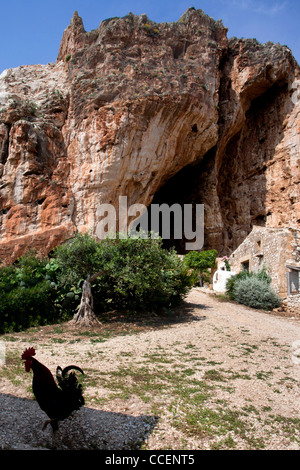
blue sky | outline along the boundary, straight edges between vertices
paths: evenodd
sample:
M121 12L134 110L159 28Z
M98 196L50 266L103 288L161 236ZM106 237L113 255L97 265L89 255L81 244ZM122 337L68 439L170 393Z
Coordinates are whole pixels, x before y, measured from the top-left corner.
M300 0L146 0L51 0L51 2L40 0L0 0L1 11L0 24L0 36L1 40L0 55L0 73L7 68L28 64L43 64L55 61L58 53L59 46L64 29L69 25L73 13L76 9L83 20L86 31L97 28L102 20L114 16L123 16L131 12L138 14L146 13L150 20L161 22L177 21L187 8L193 6L201 9L216 20L222 19L225 26L229 28L228 37L232 36L254 38L261 42L273 41L289 46L300 64Z

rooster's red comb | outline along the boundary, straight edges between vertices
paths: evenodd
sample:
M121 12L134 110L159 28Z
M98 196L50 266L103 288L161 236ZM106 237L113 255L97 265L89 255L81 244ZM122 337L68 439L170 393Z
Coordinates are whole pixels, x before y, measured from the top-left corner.
M21 357L24 361L25 360L35 355L36 353L34 348L32 347L30 348L26 348Z

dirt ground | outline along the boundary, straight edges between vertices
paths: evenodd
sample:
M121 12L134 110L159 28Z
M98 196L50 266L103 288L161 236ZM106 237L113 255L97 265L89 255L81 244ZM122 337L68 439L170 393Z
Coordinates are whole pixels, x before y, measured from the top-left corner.
M140 449L237 449L257 449L300 450L300 317L255 310L217 298L204 289L194 288L181 308L166 313L164 317L150 315L122 318L116 313L102 319L101 325L93 330L80 330L68 324L34 328L26 332L9 334L0 337L6 352L5 363L0 369L0 449L107 449L111 450ZM36 358L54 373L57 365L76 364L84 370L85 406L61 424L55 439L49 426L42 432L42 426L47 417L40 409L31 392L32 373L26 373L20 357L24 349L33 345L37 351Z

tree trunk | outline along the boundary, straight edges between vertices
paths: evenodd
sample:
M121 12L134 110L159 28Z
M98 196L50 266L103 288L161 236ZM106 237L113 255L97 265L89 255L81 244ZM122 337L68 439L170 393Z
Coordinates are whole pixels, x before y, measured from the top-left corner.
M83 283L81 300L78 312L73 316L73 322L82 325L90 326L95 325L100 323L96 316L93 309L93 298L91 288L91 282L103 273L105 271L103 271L88 277Z
M83 284L81 300L78 312L74 315L73 320L76 323L85 324L88 326L99 322L94 312L93 307L93 298L91 290L91 285L88 278Z

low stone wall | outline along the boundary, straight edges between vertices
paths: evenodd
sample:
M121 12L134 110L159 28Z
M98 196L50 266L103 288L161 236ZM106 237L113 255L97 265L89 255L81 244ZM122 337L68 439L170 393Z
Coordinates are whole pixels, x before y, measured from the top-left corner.
M300 294L296 294L298 295L291 295L286 298L284 302L284 303L289 309L298 310L300 311Z

